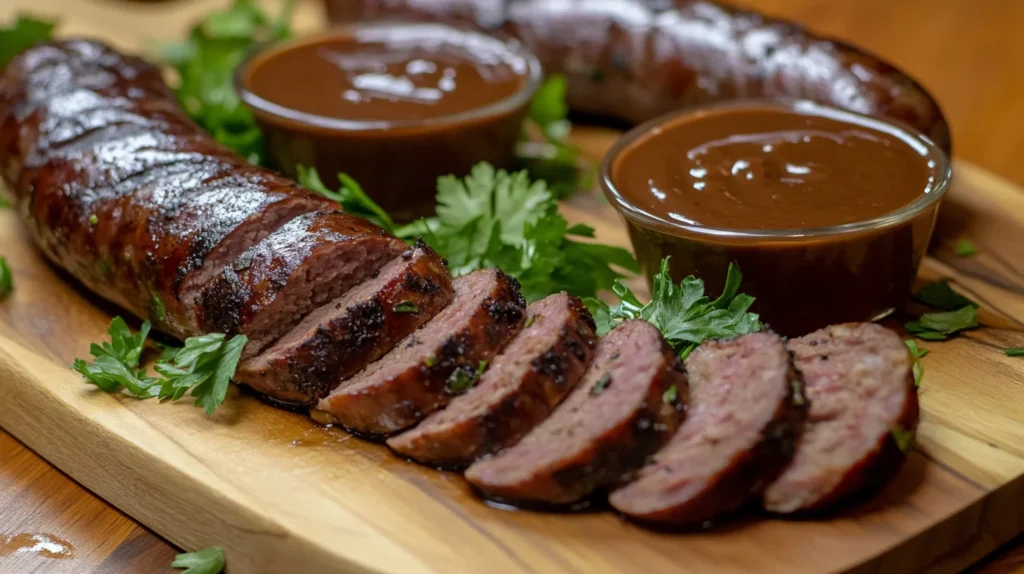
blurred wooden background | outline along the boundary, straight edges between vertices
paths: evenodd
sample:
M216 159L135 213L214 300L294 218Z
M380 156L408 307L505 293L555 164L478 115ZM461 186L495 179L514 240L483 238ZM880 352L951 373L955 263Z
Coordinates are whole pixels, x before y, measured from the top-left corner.
M796 20L817 31L840 38L883 56L919 79L938 98L952 124L956 155L1024 187L1024 0L731 0L733 4ZM59 572L145 573L171 571L168 566L177 550L85 490L0 430L0 573ZM230 0L167 0L160 2L127 2L116 0L1 0L0 20L19 10L65 18L64 33L84 32L97 23L124 25L119 44L136 45L160 27L165 15L173 11L172 22L180 22L180 13L201 14L212 5L226 5ZM1018 539L974 569L975 574L1024 574L1024 540ZM317 0L302 0L301 19L314 21L319 8ZM166 27L168 37L180 33L177 24ZM16 551L27 543L37 552ZM130 25L141 19L151 23L146 27Z

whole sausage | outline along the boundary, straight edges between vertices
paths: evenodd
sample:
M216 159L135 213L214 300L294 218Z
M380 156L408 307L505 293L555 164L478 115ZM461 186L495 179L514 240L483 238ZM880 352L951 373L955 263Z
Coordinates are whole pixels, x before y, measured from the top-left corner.
M99 295L154 323L157 328L180 338L200 334L194 301L186 296L218 274L224 266L289 220L308 212L337 210L336 204L302 190L296 183L253 165L217 143L182 112L156 67L90 40L69 40L33 47L11 61L0 77L0 172L29 228L32 236L47 257Z
M332 22L389 18L436 20L475 25L490 30L502 30L517 37L537 55L546 71L567 76L569 105L574 111L638 123L682 107L734 99L807 99L835 107L906 123L930 137L948 153L951 147L949 127L937 103L914 79L877 57L849 45L812 34L796 24L702 0L378 0L325 0Z

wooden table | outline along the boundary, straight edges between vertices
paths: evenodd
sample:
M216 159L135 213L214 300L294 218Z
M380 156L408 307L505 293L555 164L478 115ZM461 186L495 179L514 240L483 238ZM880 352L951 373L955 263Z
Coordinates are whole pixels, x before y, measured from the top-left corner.
M853 42L886 57L915 75L936 94L951 119L957 155L1024 186L1024 166L1019 155L1024 146L1024 76L1024 42L1017 39L1019 22L1024 22L1024 3L1017 0L758 0L734 0L738 4L757 7L767 12L800 21L818 30ZM0 536L0 572L165 572L177 549L90 493L0 430ZM1024 573L1024 540L1018 539L974 569L978 574ZM171 10L173 5L158 7L128 4L118 7L110 0L96 4L97 13L120 9ZM30 542L40 550L34 553L9 553L13 548ZM82 0L64 0L76 4L72 13L83 12ZM181 10L196 11L195 3L181 3ZM32 2L18 0L18 6L34 6ZM140 33L136 30L124 31L129 37Z

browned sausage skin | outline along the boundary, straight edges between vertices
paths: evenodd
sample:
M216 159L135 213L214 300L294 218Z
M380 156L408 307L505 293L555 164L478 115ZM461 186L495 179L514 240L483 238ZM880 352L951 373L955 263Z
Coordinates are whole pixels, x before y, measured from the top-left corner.
M513 444L550 414L551 410L573 389L589 365L597 340L595 322L580 300L563 292L550 296L527 307L526 326L491 363L478 384L464 394L454 398L446 409L432 415L417 426L388 440L388 444L395 452L422 463L445 468L462 467L477 459Z
M806 426L793 459L778 478L767 487L763 495L764 507L771 511L782 513L804 513L826 509L854 495L880 486L896 472L905 458L894 437L895 433L915 433L919 410L909 351L896 333L875 323L833 325L788 342L797 371L803 375L810 404Z
M519 291L518 281L497 269L482 269L456 279L454 283L454 299L448 307L404 340L389 353L341 385L318 404L312 416L322 422L336 422L348 429L366 435L388 435L412 426L434 411L446 405L452 397L466 390L480 371L521 328L525 318L525 301Z
M697 348L685 361L690 387L687 417L680 429L633 481L611 494L610 502L618 510L640 521L682 525L699 524L740 507L776 477L792 456L806 413L801 379L794 370L783 340L773 332L759 332L728 340L709 341Z
M577 502L599 489L614 487L636 469L672 435L682 418L682 408L687 392L686 377L676 355L653 325L643 320L631 320L624 322L600 339L590 367L577 387L545 420L513 446L489 458L480 459L467 469L465 477L488 498L531 505L565 505ZM674 386L676 392L665 395Z
M943 150L950 151L950 130L937 103L915 80L880 59L848 45L811 34L795 24L707 1L685 0L381 0L326 0L331 21L388 18L410 18L468 23L488 29L502 29L517 37L538 56L546 72L565 74L569 83L569 104L573 110L637 123L685 106L742 98L765 99L807 99L844 109L904 122L932 138Z
M71 273L93 291L141 317L150 319L160 329L179 338L200 334L194 306L182 298L182 287L198 276L214 277L225 264L302 212L336 209L334 203L304 191L295 183L252 165L217 143L182 113L154 66L91 41L69 40L35 47L13 59L0 77L0 151L2 174L34 238L48 258Z
M383 267L374 279L367 281L308 315L294 328L259 356L243 362L236 371L236 379L279 402L294 405L309 405L324 397L341 382L385 354L400 341L433 317L450 303L452 298L452 282L444 262L437 253L420 241Z

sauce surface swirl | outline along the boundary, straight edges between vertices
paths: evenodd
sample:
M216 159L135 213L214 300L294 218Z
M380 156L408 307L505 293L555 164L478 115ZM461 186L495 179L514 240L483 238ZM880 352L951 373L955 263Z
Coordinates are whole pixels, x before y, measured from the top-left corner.
M710 228L766 230L820 228L869 220L899 210L935 188L937 162L920 139L888 123L803 102L792 104L757 104L719 107L673 117L625 146L611 167L611 177L618 192L628 202L651 217L671 223Z
M314 37L258 59L252 63L246 84L249 90L270 103L305 114L356 121L410 121L446 117L495 104L519 92L527 81L529 63L503 41L477 33L438 25L380 26L354 29L351 34Z

